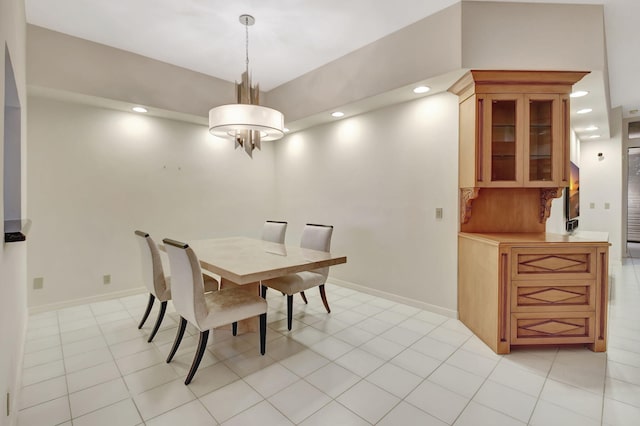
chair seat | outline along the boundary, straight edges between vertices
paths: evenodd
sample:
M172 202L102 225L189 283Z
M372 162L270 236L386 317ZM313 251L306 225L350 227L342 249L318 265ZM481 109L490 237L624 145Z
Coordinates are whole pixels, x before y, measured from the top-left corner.
M245 289L239 288L229 288L205 294L204 297L208 313L207 317L202 320L200 325L201 331L221 326L263 314L267 311L267 304L265 300L259 296L253 294Z
M326 278L321 274L310 271L306 271L293 274L291 274L261 282L262 285L282 292L288 295L292 295L305 290L324 284Z
M213 292L218 291L219 285L218 281L214 278L205 274L203 274L205 292ZM155 295L158 300L162 302L163 301L167 301L172 299L171 292L171 277L166 275L165 279L167 287L164 293L159 295L157 294Z

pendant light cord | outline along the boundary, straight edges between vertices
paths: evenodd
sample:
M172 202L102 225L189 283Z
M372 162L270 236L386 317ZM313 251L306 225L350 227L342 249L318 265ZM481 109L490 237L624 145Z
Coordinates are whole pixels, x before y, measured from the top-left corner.
M249 73L248 75L249 65L249 56L248 52L249 46L249 31L248 29L249 25L248 21L249 17L245 17L245 42L246 62L246 72L248 77Z

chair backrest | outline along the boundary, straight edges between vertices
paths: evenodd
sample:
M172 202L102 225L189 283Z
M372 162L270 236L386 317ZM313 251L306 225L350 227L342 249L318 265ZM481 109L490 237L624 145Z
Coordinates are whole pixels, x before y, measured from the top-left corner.
M282 244L284 244L286 231L287 227L287 222L281 221L275 221L267 220L263 226L262 235L262 240Z
M330 252L331 241L333 229L333 226L329 225L310 224L306 224L303 230L300 245L303 248L326 252ZM329 267L314 270L312 271L321 274L326 278L328 275Z
M149 292L156 296L162 295L166 292L167 286L166 279L157 245L147 232L136 230L135 233L140 248L142 264L142 271L143 281Z
M207 310L204 298L204 284L201 270L198 258L193 251L187 244L170 239L163 239L168 256L172 273L171 284L172 282L172 296L173 304L177 313L198 328L200 328L200 321L204 319L207 315Z

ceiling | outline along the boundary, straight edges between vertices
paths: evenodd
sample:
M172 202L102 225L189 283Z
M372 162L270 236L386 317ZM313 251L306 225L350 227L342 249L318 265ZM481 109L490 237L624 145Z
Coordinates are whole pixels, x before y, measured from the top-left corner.
M249 28L249 65L254 81L259 83L262 90L268 91L280 85L451 5L460 0L182 0L121 0L99 1L75 0L25 0L28 23L131 52L230 81L238 80L245 66L245 28L237 18L246 12L256 17L256 24ZM635 20L628 18L640 14L640 0L528 0L525 2L593 4L604 4L610 97L612 107L622 106L624 117L640 116L640 83L640 57L635 36ZM585 98L574 103L581 104L589 101ZM604 92L597 95L607 98Z

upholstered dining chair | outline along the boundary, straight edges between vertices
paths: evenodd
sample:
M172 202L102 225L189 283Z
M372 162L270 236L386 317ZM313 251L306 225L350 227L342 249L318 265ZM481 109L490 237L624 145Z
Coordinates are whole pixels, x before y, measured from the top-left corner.
M276 278L262 281L261 286L262 297L266 297L267 288L271 288L282 292L287 295L287 322L288 330L292 329L293 294L300 293L305 304L308 303L304 291L316 286L319 287L320 294L327 313L331 313L326 297L325 289L324 285L328 276L329 267L309 271L305 271ZM306 224L303 230L300 247L320 251L329 252L330 248L333 226L328 225Z
M267 302L261 297L238 287L223 288L216 292L205 293L200 263L194 251L185 243L169 239L163 239L168 256L172 273L173 303L176 311L180 316L180 322L173 346L167 358L167 363L171 362L181 342L188 322L197 328L200 332L199 344L191 367L185 381L185 385L189 384L194 376L202 359L208 339L210 329L226 325L232 324L235 332L237 322L244 319L259 316L259 323L260 353L264 356L266 341L266 322Z
M285 240L285 236L288 222L284 221L277 221L267 220L263 226L262 235L262 240L276 243L280 244L284 244Z
M135 232L141 253L143 281L149 292L149 297L146 309L137 329L141 329L146 321L151 311L155 301L157 299L161 302L160 309L153 329L147 341L151 342L159 330L165 314L167 306L167 301L171 299L172 295L171 288L171 277L165 274L157 245L147 232L136 230ZM203 277L206 291L217 291L219 286L218 282L215 278L208 276Z

